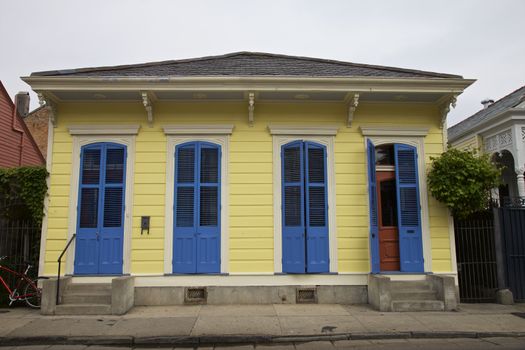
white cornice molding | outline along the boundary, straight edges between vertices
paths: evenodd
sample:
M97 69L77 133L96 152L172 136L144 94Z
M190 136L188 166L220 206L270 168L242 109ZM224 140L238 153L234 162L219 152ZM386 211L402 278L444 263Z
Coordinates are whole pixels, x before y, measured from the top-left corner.
M122 125L72 125L68 126L68 130L71 135L137 135L140 125L133 124L129 125L124 124Z
M328 91L381 92L461 93L464 89L472 84L476 80L457 78L410 78L332 77L212 77L96 77L31 76L21 78L37 92L49 90L69 90L94 91L98 90L113 91L121 90L162 91L206 90L211 91L274 91L278 89L285 91Z
M363 136L414 136L423 137L427 135L429 131L429 127L407 126L368 126L362 125L360 129Z
M164 125L163 128L165 134L170 135L231 135L233 131L234 125L232 124L203 124L201 125Z
M273 125L269 124L268 127L270 134L275 135L312 135L331 136L335 136L339 130L339 126L335 125L313 126L307 126L285 125Z

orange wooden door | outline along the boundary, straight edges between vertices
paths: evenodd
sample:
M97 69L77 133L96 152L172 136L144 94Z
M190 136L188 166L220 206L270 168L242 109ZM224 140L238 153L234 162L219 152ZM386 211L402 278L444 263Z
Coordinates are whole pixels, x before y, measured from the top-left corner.
M379 239L380 271L400 271L399 237L397 221L396 181L395 175L395 171L377 171L376 175L377 185L378 211Z

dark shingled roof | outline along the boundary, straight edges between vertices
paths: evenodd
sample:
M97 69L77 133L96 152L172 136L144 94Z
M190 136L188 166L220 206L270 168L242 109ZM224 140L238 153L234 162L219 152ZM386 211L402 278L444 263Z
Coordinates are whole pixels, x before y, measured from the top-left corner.
M503 112L518 105L525 100L525 85L516 90L490 105L485 109L479 111L473 115L448 129L448 138L452 141L469 132L473 128L477 126L493 119Z
M323 59L252 52L238 52L222 55L197 58L128 65L37 72L30 74L34 76L67 76L90 77L123 77L176 76L284 76L303 77L380 77L403 78L462 78L462 76L390 67L361 64Z

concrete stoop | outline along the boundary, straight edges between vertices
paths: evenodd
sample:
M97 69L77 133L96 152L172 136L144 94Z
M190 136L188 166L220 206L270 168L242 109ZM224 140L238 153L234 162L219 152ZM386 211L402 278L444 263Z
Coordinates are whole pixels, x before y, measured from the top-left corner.
M413 281L391 281L390 277L378 275L369 275L368 293L369 303L375 308L380 311L404 312L413 311L451 311L457 309L458 298L454 278L450 276L430 275L423 280Z
M111 284L107 283L106 284L80 283L79 284L69 283L64 291L61 304L57 305L55 311L55 315L111 315L111 296L112 298Z
M125 276L112 279L111 283L71 283L71 277L61 278L59 292L59 304L56 303L57 287L57 279L51 279L43 281L42 292L42 297L41 314L46 315L123 315L134 306L134 277Z

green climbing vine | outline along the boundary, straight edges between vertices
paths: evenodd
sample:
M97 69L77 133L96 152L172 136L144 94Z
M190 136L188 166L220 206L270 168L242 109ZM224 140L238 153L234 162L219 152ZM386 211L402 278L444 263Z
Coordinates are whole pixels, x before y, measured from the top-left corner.
M29 213L29 218L39 223L41 222L44 214L44 199L47 192L47 185L46 180L48 173L45 167L35 167L25 166L27 167L9 168L0 168L0 196L4 198L7 202L18 203L28 210L24 210ZM17 215L13 210L6 210L2 215L10 216Z

